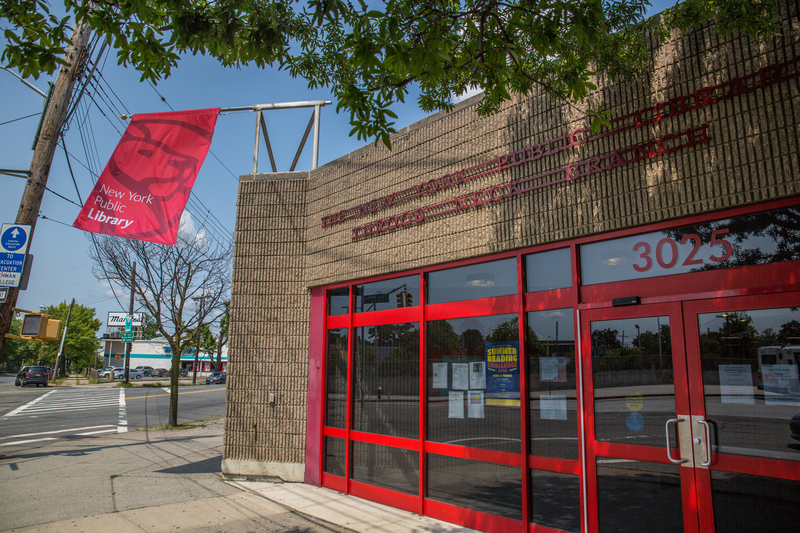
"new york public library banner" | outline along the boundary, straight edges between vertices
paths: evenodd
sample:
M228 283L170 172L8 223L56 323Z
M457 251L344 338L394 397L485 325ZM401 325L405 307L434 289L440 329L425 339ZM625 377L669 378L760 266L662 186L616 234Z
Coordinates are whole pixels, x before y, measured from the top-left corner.
M741 37L720 38L710 25L651 44L653 68L634 83L615 83L602 77L592 81L599 87L582 105L557 101L542 94L514 98L489 118L476 115L480 95L460 103L450 112L433 115L394 134L391 151L371 144L311 171L241 176L238 200L231 323L231 343L223 472L231 475L262 476L320 484L319 465L323 460L322 410L324 334L333 312L326 288L381 276L418 274L420 269L558 243L568 247L575 240L667 221L677 226L684 217L796 198L800 193L800 149L797 118L800 114L800 52L796 4L784 4L782 36L761 44ZM586 110L601 107L611 110L611 126L592 134Z

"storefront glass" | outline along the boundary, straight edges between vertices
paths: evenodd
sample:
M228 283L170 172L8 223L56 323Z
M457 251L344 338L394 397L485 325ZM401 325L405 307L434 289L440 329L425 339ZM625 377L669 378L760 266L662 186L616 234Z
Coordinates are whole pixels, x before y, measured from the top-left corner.
M416 306L420 304L420 279L418 275L380 281L356 286L355 309L357 313Z
M419 493L419 452L357 441L352 443L352 457L353 479L389 489L415 495Z
M579 455L578 436L576 368L573 311L569 308L527 313L526 349L528 361L530 455L578 460Z
M520 432L520 398L519 329L516 315L498 315L428 322L427 329L427 439L436 442L516 453L521 453Z
M326 425L330 427L345 428L346 424L347 373L348 363L348 329L328 330L327 335L327 352L326 371L327 375L326 390Z
M355 328L352 384L353 430L398 437L419 438L419 379L420 357L419 340L420 332L418 323L402 323Z
M571 256L569 247L525 256L526 282L526 293L565 288L572 286Z
M517 293L517 280L516 257L497 261L469 265L445 270L436 271L428 273L427 292L427 304L435 304L509 295Z

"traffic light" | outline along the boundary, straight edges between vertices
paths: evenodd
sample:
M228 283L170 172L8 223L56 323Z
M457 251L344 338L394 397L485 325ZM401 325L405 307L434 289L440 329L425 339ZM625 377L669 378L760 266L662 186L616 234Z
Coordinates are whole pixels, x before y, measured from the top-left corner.
M406 298L405 299L406 303L406 307L410 307L413 306L413 302L412 295L411 293L406 291L405 294Z
M405 294L401 291L396 294L397 304L398 307L404 307L404 300L403 295Z
M60 339L61 325L61 321L53 319L51 316L40 313L29 313L24 316L20 333L20 336L29 340L33 340L43 342L56 341Z

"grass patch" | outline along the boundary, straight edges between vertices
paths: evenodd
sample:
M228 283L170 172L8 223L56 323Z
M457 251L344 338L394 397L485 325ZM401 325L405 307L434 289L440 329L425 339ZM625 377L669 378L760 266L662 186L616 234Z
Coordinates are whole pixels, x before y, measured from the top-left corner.
M120 477L120 475L112 475L111 474L110 479L114 479L118 477Z
M121 388L129 388L134 386L132 382L129 381L127 384L124 380L121 380L116 386L116 387Z

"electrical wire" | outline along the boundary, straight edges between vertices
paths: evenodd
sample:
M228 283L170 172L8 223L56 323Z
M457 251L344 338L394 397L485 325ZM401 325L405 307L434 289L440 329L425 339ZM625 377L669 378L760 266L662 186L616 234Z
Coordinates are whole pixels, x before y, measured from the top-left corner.
M18 121L26 119L32 117L41 115L41 113L34 113L29 115L15 119L0 123L0 126L12 123Z

